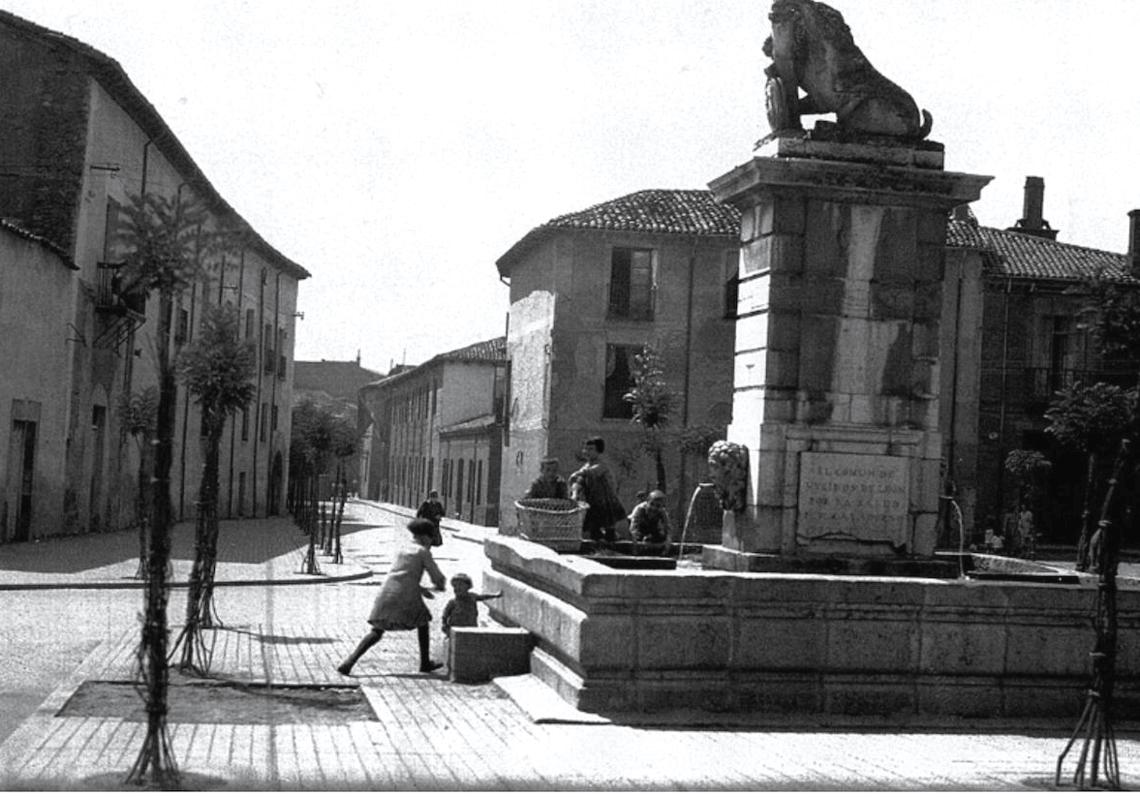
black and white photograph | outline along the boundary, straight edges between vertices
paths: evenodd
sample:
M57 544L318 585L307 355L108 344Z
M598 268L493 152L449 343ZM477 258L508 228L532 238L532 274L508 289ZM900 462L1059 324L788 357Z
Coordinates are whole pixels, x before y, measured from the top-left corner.
M875 792L1118 790L1140 788L1140 147L1140 94L1134 86L1140 5L1130 0L321 0L0 0L0 791Z

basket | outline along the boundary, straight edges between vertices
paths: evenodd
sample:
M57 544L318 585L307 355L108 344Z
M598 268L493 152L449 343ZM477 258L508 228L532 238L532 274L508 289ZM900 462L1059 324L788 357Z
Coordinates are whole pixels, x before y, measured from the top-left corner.
M518 519L518 533L522 538L542 544L561 552L580 550L583 518L588 508L588 504L567 499L542 498L540 499L520 499L515 502Z

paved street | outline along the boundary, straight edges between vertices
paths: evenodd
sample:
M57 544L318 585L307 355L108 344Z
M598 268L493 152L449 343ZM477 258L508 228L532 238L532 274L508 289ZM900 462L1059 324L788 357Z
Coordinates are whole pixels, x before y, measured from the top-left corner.
M1020 790L1050 788L1057 758L1071 730L1068 722L1024 724L941 721L901 726L895 721L814 717L723 716L689 712L637 717L580 716L524 675L474 686L416 673L415 634L391 633L361 660L352 678L339 677L334 667L366 630L364 618L402 532L403 517L391 509L359 502L351 506L351 530L345 535L346 566L297 581L302 539L288 519L226 523L219 582L218 610L227 627L215 632L212 687L175 674L176 696L196 693L192 706L171 705L171 736L178 762L191 788L326 789L622 789ZM127 711L92 708L77 713L71 701L85 681L130 680L142 591L131 585L137 542L114 536L53 542L52 557L37 567L34 553L15 545L0 549L0 586L8 615L0 648L0 787L116 789L139 749L143 725ZM249 683L268 684L279 699L304 686L342 695L360 684L373 718L331 719L309 715L274 723L231 702L222 717L211 716L202 696L223 686L254 692ZM465 570L480 582L482 554L479 529L449 521L437 557L445 574ZM1125 786L1140 779L1140 735L1129 731L1118 742ZM432 637L437 659L445 653L437 623L443 600L437 599ZM187 529L180 526L174 574L179 576ZM183 608L184 590L175 589L170 614L176 622ZM55 589L74 580L85 588Z

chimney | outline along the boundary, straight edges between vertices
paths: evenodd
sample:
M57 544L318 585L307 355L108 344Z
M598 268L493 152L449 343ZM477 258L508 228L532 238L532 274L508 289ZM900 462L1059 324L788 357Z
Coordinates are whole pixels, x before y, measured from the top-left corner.
M1129 211L1129 241L1128 250L1129 272L1131 276L1140 278L1140 209Z
M1055 240L1058 231L1052 229L1048 222L1043 218L1044 184L1043 178L1034 176L1027 176L1024 188L1023 217L1012 227L1008 231L1018 232L1048 239Z

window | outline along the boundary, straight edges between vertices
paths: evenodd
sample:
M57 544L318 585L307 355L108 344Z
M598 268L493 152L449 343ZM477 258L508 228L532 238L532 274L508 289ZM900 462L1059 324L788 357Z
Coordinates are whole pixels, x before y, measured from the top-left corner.
M607 345L604 391L603 418L626 419L632 418L632 405L621 398L633 387L632 372L631 368L633 355L639 351L640 347L625 345Z
M724 319L736 319L738 312L739 284L739 250L729 250L724 253Z
M269 416L268 402L263 402L260 407L259 420L259 437L261 442L267 442L267 431Z
M177 311L177 318L175 336L175 345L180 346L188 342L189 334L189 311L180 307Z
M276 431L278 427L278 405L274 404L271 410L271 430Z
M112 198L107 198L103 253L103 262L112 263L116 247L117 235L120 223L120 204Z
M254 309L247 309L245 317L245 339L252 339L254 332Z
M475 495L474 504L483 504L483 461L481 458L477 464L477 473Z
M648 249L616 248L612 251L609 306L609 316L634 320L653 320L653 251Z
M241 437L241 441L249 441L249 432L250 412L248 407L242 408Z
M272 326L267 324L264 328L264 335L263 339L264 351L264 356L263 360L265 373L271 374L275 372L276 361L276 357L274 349L274 342Z
M459 460L456 466L455 477L455 510L457 514L463 512L463 460Z

